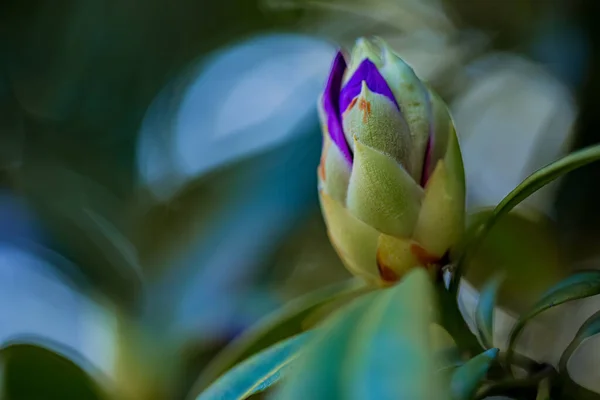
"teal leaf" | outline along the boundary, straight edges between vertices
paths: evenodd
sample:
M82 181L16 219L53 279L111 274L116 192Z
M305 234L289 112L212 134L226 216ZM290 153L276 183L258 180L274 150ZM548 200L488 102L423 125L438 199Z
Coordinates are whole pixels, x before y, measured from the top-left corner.
M276 343L306 330L306 320L320 309L344 302L368 290L362 283L353 279L346 282L334 284L307 294L291 302L280 310L266 317L256 325L244 333L230 344L207 365L193 386L192 393L199 394L224 373L242 361Z
M600 271L585 271L576 273L562 281L547 291L529 312L521 316L515 325L510 335L506 359L508 365L511 362L515 344L517 339L529 320L548 309L567 302L596 295L600 293Z
M503 280L498 276L496 276L489 281L482 289L476 309L476 316L475 314L477 328L482 342L486 348L492 348L494 344L493 342L494 322L494 312L497 300L498 291Z
M567 369L569 360L577 348L587 339L599 333L600 333L600 310L588 318L580 328L569 345L563 353L559 362L559 372L569 373Z
M492 348L474 357L456 370L453 375L450 384L450 392L453 400L470 400L473 396L479 387L481 382L485 377L491 365L495 360L498 354L498 348Z
M390 289L381 291L373 301L357 326L349 347L343 367L343 371L347 379L343 398L388 400L397 399L438 399L440 395L438 383L431 377L434 371L434 360L430 332L435 315L433 311L434 297L433 288L428 275L424 270L419 269L407 275L402 283Z
M51 400L78 399L100 400L108 398L94 378L88 372L91 368L86 361L68 349L58 349L59 345L51 343L41 338L19 338L4 346L0 351L0 357L2 364L2 398L12 400L45 399ZM43 341L63 354L70 354L70 359L42 345ZM86 372L83 367L88 367Z
M300 356L296 365L295 372L280 386L280 390L276 392L274 398L286 400L307 399L331 399L340 398L339 376L343 360L347 351L352 333L360 321L361 316L365 314L377 293L372 293L361 297L325 321L324 325L315 332L315 336Z
M435 379L429 329L434 320L433 289L427 273L420 268L410 272L399 284L387 289L382 289L360 297L325 321L298 360L294 373L285 379L274 398L289 400L327 400L331 399L368 400L406 399L423 400L440 398L438 383Z
M520 203L541 188L564 175L574 170L593 162L600 160L600 145L594 145L575 152L540 169L532 174L523 181L504 198L495 208L491 215L486 221L479 225L474 226L466 233L467 243L461 250L455 265L455 272L452 277L451 288L452 293L457 293L461 275L467 263L467 258L480 243L486 235L501 217L507 214Z
M197 397L196 400L241 400L247 398L253 394L264 390L277 382L295 359L302 346L306 341L310 332L307 332L298 336L285 340L255 355L238 365L222 376Z

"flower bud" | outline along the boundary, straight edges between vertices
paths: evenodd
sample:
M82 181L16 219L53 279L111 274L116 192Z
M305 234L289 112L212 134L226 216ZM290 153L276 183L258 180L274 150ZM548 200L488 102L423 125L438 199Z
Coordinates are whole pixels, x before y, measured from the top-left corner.
M411 68L381 41L376 44L359 38L347 63L341 51L337 54L324 92L318 103L324 138L321 162L318 170L320 199L331 242L347 267L351 272L373 282L384 284L396 281L411 268L439 266L441 259L458 240L464 228L465 181L461 154L454 126L446 106L439 96L417 77Z

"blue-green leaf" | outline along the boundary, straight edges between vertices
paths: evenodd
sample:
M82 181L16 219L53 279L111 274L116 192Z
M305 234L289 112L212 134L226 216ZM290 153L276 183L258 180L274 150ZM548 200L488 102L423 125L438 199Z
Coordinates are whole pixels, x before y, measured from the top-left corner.
M471 399L479 387L480 383L485 377L491 365L497 357L498 352L498 348L492 348L474 357L456 370L451 378L450 389L451 395L453 400L467 400Z
M251 395L267 388L279 380L282 374L296 358L301 347L306 341L311 332L307 332L286 340L275 345L255 355L238 365L222 376L197 397L196 400L242 400L247 398Z
M343 369L346 378L344 398L360 400L427 399L440 399L440 387L432 377L434 370L434 361L431 337L431 329L434 316L434 295L429 276L421 268L407 276L402 283L377 295L355 330Z
M528 313L521 316L515 325L510 335L506 359L508 364L510 364L514 350L514 346L517 339L528 321L539 314L548 309L567 302L596 295L600 293L600 271L585 271L576 273L562 281L547 291Z
M331 399L368 400L406 399L419 400L439 399L441 395L434 374L434 365L430 340L430 327L434 318L432 286L427 273L421 269L410 272L398 285L362 296L337 313L315 332L315 337L300 356L293 375L286 379L274 398L289 400L327 400Z
M567 368L568 361L578 347L587 339L595 335L600 333L600 310L588 318L584 324L580 328L572 341L562 354L559 364L559 371L568 373Z
M541 188L569 172L593 162L600 160L600 145L594 145L575 152L540 169L532 174L523 181L504 198L495 208L492 214L484 223L472 227L465 235L469 242L462 248L457 261L451 284L451 293L457 293L459 281L467 262L467 258L480 243L486 235L501 217L509 212L520 203Z
M231 343L206 366L194 385L192 392L196 394L200 393L225 372L229 370L242 361L278 342L307 330L306 320L314 313L323 307L331 306L338 302L346 302L350 299L368 290L363 283L353 279L346 282L335 284L305 295L291 302L280 310L266 317L255 326L247 331Z
M360 320L360 318L367 310L377 293L372 293L361 297L325 321L324 325L315 331L315 336L300 356L296 365L295 372L286 379L275 394L273 398L286 400L307 399L331 399L340 398L339 390L340 372L342 363L349 346L349 341Z
M480 294L479 301L476 308L476 324L482 342L486 348L492 348L494 344L493 342L494 322L494 312L497 301L498 290L502 282L502 280L498 275L489 281L483 288Z

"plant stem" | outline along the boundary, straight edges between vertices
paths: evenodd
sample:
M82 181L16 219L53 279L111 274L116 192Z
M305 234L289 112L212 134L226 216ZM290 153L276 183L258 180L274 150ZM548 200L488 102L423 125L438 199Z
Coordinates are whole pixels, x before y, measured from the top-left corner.
M467 359L474 355L484 351L477 338L471 331L465 321L458 307L457 298L452 296L450 292L440 283L436 287L440 312L441 324L450 334L455 340L459 348Z
M480 400L490 396L503 395L507 395L516 392L522 392L523 390L537 392L537 387L542 380L546 378L553 378L557 373L554 367L549 364L545 364L542 369L532 375L522 379L518 379L508 378L491 384L479 391L474 400Z

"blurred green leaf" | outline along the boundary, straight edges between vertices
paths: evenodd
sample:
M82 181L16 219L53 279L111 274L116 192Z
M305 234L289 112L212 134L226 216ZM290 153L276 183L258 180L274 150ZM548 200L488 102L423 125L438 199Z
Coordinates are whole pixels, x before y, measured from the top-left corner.
M325 321L323 326L316 331L312 341L308 343L306 348L300 356L296 364L295 372L286 379L274 394L273 398L285 400L306 399L332 399L341 397L339 377L341 370L342 360L345 359L350 337L377 293L370 293L356 300L347 307L341 310Z
M582 149L571 154L540 169L529 176L507 195L495 208L492 214L484 223L473 226L465 235L465 244L460 251L458 258L455 264L456 268L451 280L451 293L457 293L461 275L463 274L467 264L467 258L477 246L479 246L487 234L500 218L508 213L521 202L541 188L567 173L581 167L600 159L600 144Z
M463 361L461 355L460 350L457 346L455 341L448 331L439 324L435 323L430 327L431 345L433 351L435 362L435 367L436 371L445 373L458 366L462 365Z
M438 382L431 379L434 359L431 347L431 329L436 311L434 307L434 293L430 278L423 270L418 269L407 275L403 282L392 288L379 292L355 329L351 347L348 349L346 361L343 365L349 375L347 384L355 399L438 399L440 394Z
M435 323L430 327L431 339L431 347L433 351L434 365L435 372L431 378L438 383L440 387L448 387L454 371L463 364L463 358L459 349L453 337L440 325Z
M587 339L599 333L600 333L600 310L588 318L582 325L569 345L563 353L559 362L559 371L561 372L568 373L568 361L578 347Z
M562 400L600 400L600 394L592 391L580 385L575 382L566 374L560 376L561 380L560 395L556 397Z
M60 253L75 263L86 278L86 284L92 283L94 289L99 290L121 305L132 308L138 305L143 284L142 272L137 259L136 250L124 233L126 226L122 212L123 203L105 188L86 176L53 163L24 167L13 177L19 191L23 193L52 237Z
M569 267L563 263L559 253L559 234L554 221L540 213L520 208L513 210L498 221L470 256L464 278L480 292L485 284L500 273L504 279L496 297L496 304L518 314L526 313L548 289L570 274ZM484 222L494 211L490 209L477 212L469 217L469 226Z
M279 343L257 354L233 368L214 383L195 399L200 400L240 400L245 399L255 393L265 390L279 380L292 361L296 358L301 347L308 339L309 331Z
M510 335L506 359L510 365L513 354L516 341L528 321L539 314L548 309L567 302L596 295L600 293L600 271L585 271L574 274L548 290L529 312L521 316L515 325Z
M93 378L73 361L46 348L32 343L25 343L15 342L3 348L0 353L0 358L3 365L3 399L12 400L52 399L71 400L98 400L107 398Z
M434 380L434 363L431 346L430 327L434 320L434 299L432 286L428 275L424 270L418 269L408 274L403 281L391 288L379 290L363 296L335 314L319 328L314 338L299 358L294 374L285 381L274 397L287 400L304 399L318 400L339 398L368 400L405 399L423 400L441 398L438 381Z
M502 282L502 278L500 276L496 276L487 283L481 291L476 310L476 322L480 337L484 345L488 348L492 348L494 344L493 340L494 324L494 313L497 301L498 290Z
M549 379L550 378L546 378L542 380L538 386L538 392L536 398L536 400L551 400L550 393L551 387L551 383Z
M457 400L470 400L477 390L481 382L485 377L491 365L498 355L498 348L492 348L474 357L456 370L452 377L450 388L452 399Z
M262 320L235 340L213 359L206 367L194 385L194 392L198 394L225 372L243 360L259 352L280 341L304 331L310 327L305 325L308 318L320 309L328 305L332 305L336 302L347 302L352 298L368 290L360 281L352 279L346 282L334 284L310 293L291 302L285 307Z

